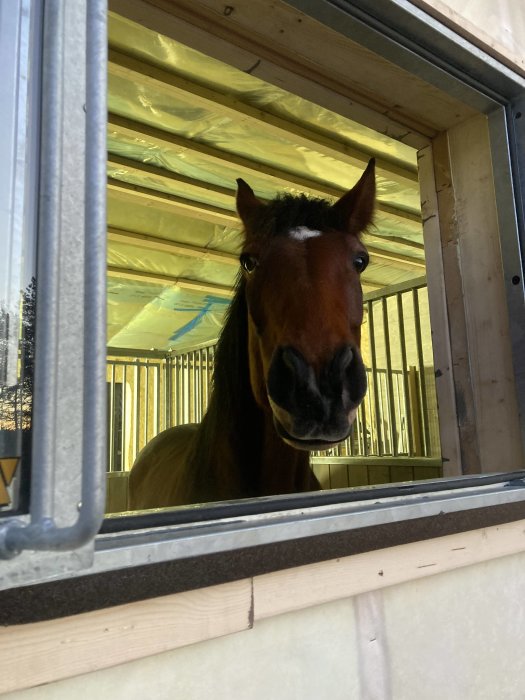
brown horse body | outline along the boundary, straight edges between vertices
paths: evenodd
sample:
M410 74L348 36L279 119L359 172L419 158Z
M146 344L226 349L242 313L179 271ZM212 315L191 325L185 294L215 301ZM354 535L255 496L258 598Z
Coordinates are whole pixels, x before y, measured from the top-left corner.
M373 160L357 184L333 206L324 201L286 195L264 205L242 180L238 180L237 207L246 235L241 260L242 271L215 354L214 386L209 407L201 424L171 428L158 435L140 453L130 473L130 509L141 509L315 490L320 487L309 465L309 450L327 448L347 438L366 389L366 376L359 349L363 307L359 275L369 260L359 234L371 223L375 193Z

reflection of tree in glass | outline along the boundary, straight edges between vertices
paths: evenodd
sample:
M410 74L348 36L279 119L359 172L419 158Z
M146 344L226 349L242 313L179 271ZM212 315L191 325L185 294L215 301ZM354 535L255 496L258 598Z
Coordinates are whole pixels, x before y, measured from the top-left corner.
M11 318L9 312L4 308L0 308L0 430L26 430L30 428L31 422L34 368L35 326L36 302L36 281L33 277L26 290L22 291L22 311L20 320ZM14 333L13 326L16 322L20 323L20 334L18 364L18 383L10 386L4 386L7 375L7 360L9 332Z

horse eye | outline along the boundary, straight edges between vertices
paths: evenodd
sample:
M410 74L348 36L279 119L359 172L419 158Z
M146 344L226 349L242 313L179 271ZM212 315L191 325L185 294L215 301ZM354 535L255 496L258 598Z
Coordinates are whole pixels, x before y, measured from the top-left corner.
M362 273L366 268L369 262L369 257L365 254L359 254L353 259L353 264L355 268L358 273Z
M259 264L258 258L254 255L249 253L242 253L240 256L240 263L243 269L248 273L252 273Z

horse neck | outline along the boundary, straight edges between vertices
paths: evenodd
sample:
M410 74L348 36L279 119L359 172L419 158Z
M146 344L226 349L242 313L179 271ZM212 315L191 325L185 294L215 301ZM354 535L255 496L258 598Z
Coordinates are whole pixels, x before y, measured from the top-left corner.
M269 412L264 414L265 426L258 478L259 482L259 495L272 495L302 492L312 490L317 490L320 486L310 467L308 452L297 450L284 443L277 433L273 424L273 420Z
M251 388L249 372L247 311L242 283L240 283L217 347L213 390L208 410L198 431L191 468L196 477L199 492L211 500L295 492L318 488L309 466L308 453L295 450L284 443L278 436L273 425L270 413L262 410L255 402Z

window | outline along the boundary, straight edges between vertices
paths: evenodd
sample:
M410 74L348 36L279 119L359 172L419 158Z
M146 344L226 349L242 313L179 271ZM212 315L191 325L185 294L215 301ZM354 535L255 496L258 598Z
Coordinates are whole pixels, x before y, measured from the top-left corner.
M57 24L64 44L45 38L43 66L49 65L49 85L58 86L51 56L77 79L63 83L61 111L42 99L43 125L51 123L64 135L62 144L44 134L43 173L59 152L61 180L68 193L58 210L60 225L52 236L40 217L39 265L53 261L60 284L42 267L37 279L37 357L61 368L42 390L39 401L49 401L53 422L35 400L32 486L39 485L27 515L15 522L5 517L1 541L6 556L4 588L69 575L105 575L123 568L165 565L184 572L185 582L172 585L203 585L206 562L214 561L214 579L336 555L359 546L350 533L370 527L370 546L384 546L404 522L403 538L426 537L438 532L439 514L469 513L471 525L489 517L511 518L523 513L523 449L517 408L525 400L519 389L523 358L519 325L523 321L523 273L519 263L519 185L515 139L521 135L517 107L523 87L518 77L420 16L404 39L396 24L409 17L363 14L358 4L322 3L322 26L313 21L300 2L278 4L277 15L285 33L300 20L303 31L331 49L311 59L293 41L272 37L263 20L259 27L248 16L214 18L216 41L201 11L188 15L176 2L171 13L139 3L111 3L109 21L108 350L104 355L106 270L101 237L106 234L102 191L107 158L100 133L106 128L102 96L105 32L96 7L88 17L87 87L77 67L85 64L85 41L78 36L87 21L75 1L56 14L46 9L44 28ZM378 225L366 241L375 263L363 274L365 321L361 343L368 367L368 390L350 439L329 452L311 456L322 490L131 514L126 503L126 473L139 451L163 427L200 420L209 398L217 334L228 303L237 263L237 221L225 182L251 171L254 190L269 199L279 188L335 196L344 189L343 161L375 154L380 163ZM103 508L101 474L109 466L107 510L110 514L96 539ZM423 59L410 43L420 29L432 35ZM60 313L38 305L41 298L60 300ZM446 62L470 65L466 77ZM339 161L331 133L338 132ZM53 521L52 535L39 523ZM330 177L319 174L328 161Z
M0 23L2 58L6 79L2 81L0 100L2 107L0 114L3 138L0 148L4 175L0 184L0 207L1 227L5 240L0 268L0 512L7 514L27 511L29 491L30 451L34 373L35 322L36 289L34 217L38 162L35 156L36 131L32 124L32 117L35 112L36 90L32 73L34 50L29 44L30 28L28 20L22 15L28 3L14 3L12 12L1 13Z

